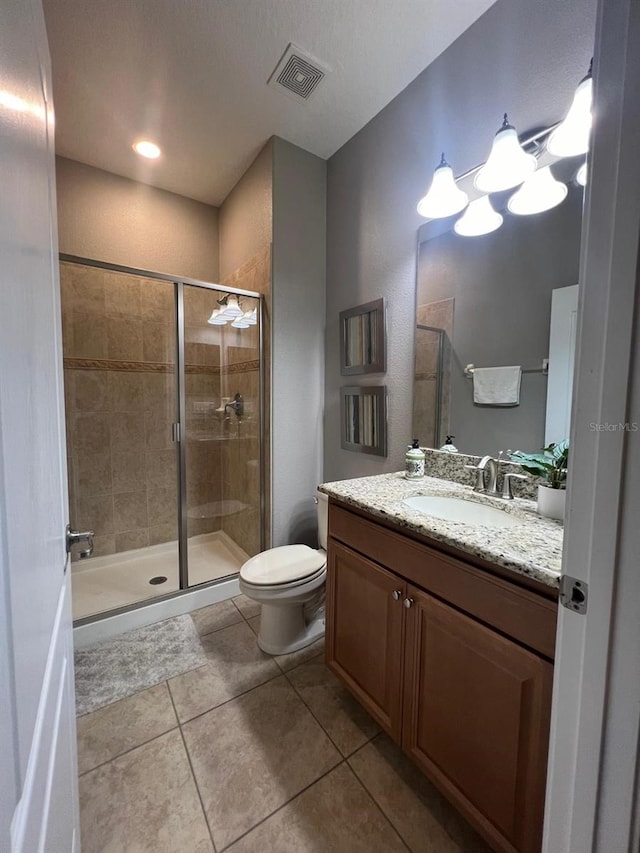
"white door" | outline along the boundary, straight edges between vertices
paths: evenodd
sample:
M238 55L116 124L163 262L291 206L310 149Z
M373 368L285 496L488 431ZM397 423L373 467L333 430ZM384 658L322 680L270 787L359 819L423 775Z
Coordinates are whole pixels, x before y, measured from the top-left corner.
M60 308L58 280L51 76L41 0L2 0L0 22L0 851L61 853L79 850L70 586L65 553L65 526L67 515Z

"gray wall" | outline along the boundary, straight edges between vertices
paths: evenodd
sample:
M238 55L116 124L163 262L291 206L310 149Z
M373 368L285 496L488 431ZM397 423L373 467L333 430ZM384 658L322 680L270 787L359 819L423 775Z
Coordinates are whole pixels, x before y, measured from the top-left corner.
M220 258L220 279L227 277L272 241L272 169L273 147L271 139L263 148L254 161L234 187L220 207L219 224Z
M302 541L315 546L317 529L314 496L316 487L322 480L322 429L323 423L326 224L326 162L315 156L279 138L273 139L273 303L272 396L273 546Z
M209 281L216 281L219 273L218 250L218 208L64 158L56 157L56 163L59 239L60 252L121 265Z
M416 232L422 221L415 211L417 200L424 192L443 149L458 174L484 161L505 109L521 132L552 123L565 114L576 86L588 67L593 48L596 0L535 0L500 0L328 162L327 210L327 306L325 416L325 480L400 470L411 429L416 257ZM389 454L386 460L341 450L339 430L339 387L346 383L339 371L338 312L381 296L388 297L388 374L366 379L367 383L385 381L389 390Z
M578 284L578 277L583 191L574 185L562 205L539 215L521 217L505 214L503 226L493 233L476 238L463 238L451 231L420 244L417 305L447 298L455 298L451 367L451 396L448 432L456 435L455 445L464 453L497 455L500 449L535 451L544 444L547 379L541 373L523 374L519 406L506 409L473 405L473 383L463 375L464 365L472 363L479 367L519 364L524 368L538 367L549 354L549 331L552 289Z

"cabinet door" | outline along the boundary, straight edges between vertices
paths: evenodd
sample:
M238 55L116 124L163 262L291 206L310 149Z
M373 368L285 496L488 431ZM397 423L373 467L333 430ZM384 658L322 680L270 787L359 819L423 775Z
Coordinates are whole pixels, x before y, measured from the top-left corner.
M541 846L553 665L491 629L409 585L407 593L412 605L406 613L405 714L402 747L497 850L524 853L539 851Z
M396 741L400 742L402 720L403 614L406 584L394 575L353 551L330 539L328 552L326 658L329 668L337 675L372 716Z

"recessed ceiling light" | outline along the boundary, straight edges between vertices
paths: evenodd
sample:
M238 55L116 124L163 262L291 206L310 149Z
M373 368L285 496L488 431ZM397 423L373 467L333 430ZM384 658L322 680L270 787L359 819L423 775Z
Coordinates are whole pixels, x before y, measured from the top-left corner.
M157 159L161 154L161 149L153 142L146 140L139 140L133 144L133 148L139 155L151 159Z

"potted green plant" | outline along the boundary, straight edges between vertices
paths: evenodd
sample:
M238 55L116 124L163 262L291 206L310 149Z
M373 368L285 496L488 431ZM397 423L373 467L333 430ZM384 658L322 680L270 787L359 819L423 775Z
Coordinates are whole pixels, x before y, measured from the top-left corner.
M566 496L566 483L568 463L569 443L567 439L557 443L552 443L546 447L539 453L526 453L518 451L511 454L511 459L532 475L540 477L547 481L538 485L538 513L549 518L564 519Z

